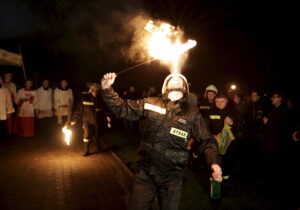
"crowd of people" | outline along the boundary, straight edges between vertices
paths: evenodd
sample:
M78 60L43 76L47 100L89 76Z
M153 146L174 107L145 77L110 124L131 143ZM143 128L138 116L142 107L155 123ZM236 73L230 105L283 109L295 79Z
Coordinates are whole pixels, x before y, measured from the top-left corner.
M233 139L238 140L244 147L256 147L256 149L266 156L276 156L289 145L293 141L298 143L300 124L298 119L299 113L299 105L293 99L285 97L281 91L274 91L270 98L263 98L258 90L252 90L248 96L244 96L240 93L235 91L224 93L219 92L215 85L208 85L204 91L203 97L199 94L189 93L188 102L198 106L210 129L219 141L225 126L231 135ZM0 123L1 139L7 138L7 134L14 134L23 137L29 137L35 135L35 119L51 118L54 114L57 118L57 124L61 125L72 120L72 112L74 100L73 91L68 85L67 80L61 80L59 86L53 90L50 86L49 79L44 79L40 87L35 90L31 89L33 84L31 80L26 80L23 87L18 90L12 80L12 73L9 72L0 77ZM125 99L135 100L140 98L155 97L161 95L153 86L139 94L134 86L130 86L120 94ZM138 132L138 125L134 122L124 119L123 123L125 131L132 132ZM225 146L224 150L227 151L230 143ZM188 146L192 147L193 139Z
M65 80L61 80L60 86L54 90L50 87L49 79L44 79L41 86L35 90L33 88L33 80L25 80L23 87L17 90L16 86L12 80L12 73L6 73L2 76L0 76L0 110L1 116L0 120L1 124L0 130L1 134L1 139L6 139L10 135L16 135L22 137L30 137L35 135L35 119L39 119L52 118L54 114L57 118L57 123L62 125L64 117L66 122L71 119L73 101L73 94L72 89L68 87L68 82Z
M277 168L278 163L284 161L282 157L289 153L298 154L300 134L299 106L294 99L285 97L282 91L273 91L269 97L263 97L259 91L253 89L246 97L237 91L232 91L225 93L220 92L216 86L211 84L206 87L203 95L186 91L186 97L187 103L196 107L205 121L206 127L213 135L216 140L222 160L223 182L229 179L233 169L234 161L252 162L257 158L262 165L268 165L267 170ZM47 78L43 80L40 87L35 90L32 87L34 83L30 80L26 80L23 87L18 90L12 80L12 74L8 72L0 76L0 132L1 140L5 139L11 135L16 135L22 137L30 137L35 135L35 128L36 120L51 118L55 115L57 119L57 124L62 126L67 125L71 126L80 121L83 125L84 156L89 155L89 144L94 138L99 145L98 133L108 124L101 124L106 120L110 122L108 111L100 93L101 89L101 84L91 83L87 84L89 91L81 94L86 95L79 100L78 105L73 107L74 99L73 92L66 80L61 80L59 86L53 90ZM151 101L164 95L152 87L138 95L135 86L131 86L120 94L122 98L128 101L124 106L128 106L139 99ZM189 162L192 166L201 155L199 151L199 139L195 141L195 136L190 136L186 149L191 153ZM145 125L142 119L139 123L134 115L123 119L123 128L128 132L135 133ZM185 134L178 130L171 130L176 136ZM157 109L157 107L150 104L150 109ZM183 124L187 123L186 119L181 119ZM130 113L128 109L126 112L128 117ZM160 113L163 110L155 110ZM121 111L116 113L122 115ZM132 110L138 107L131 107ZM111 99L106 99L109 103Z
M266 156L276 156L289 145L293 141L298 143L300 124L298 119L299 113L299 105L293 99L285 97L281 91L274 91L270 98L262 97L260 92L256 90L251 91L248 96L244 96L240 93L235 91L224 93L219 92L215 85L208 85L204 91L203 95L196 93L189 93L188 102L198 106L210 129L219 141L225 126L234 139L240 142L243 146L256 149ZM12 73L8 72L0 77L0 124L1 138L5 139L9 133L24 137L34 136L35 132L35 119L51 118L55 115L57 118L57 124L61 125L72 120L72 113L74 100L73 91L68 85L68 80L61 80L59 86L53 90L51 87L48 79L43 80L40 87L35 90L32 89L33 82L30 80L26 80L23 87L18 90L12 80ZM161 95L153 86L139 94L134 86L130 86L120 94L125 99L135 100L140 98L155 97ZM138 131L139 127L136 122L123 119L123 127L125 131L134 133ZM226 152L230 143L224 147ZM192 149L193 139L189 145Z

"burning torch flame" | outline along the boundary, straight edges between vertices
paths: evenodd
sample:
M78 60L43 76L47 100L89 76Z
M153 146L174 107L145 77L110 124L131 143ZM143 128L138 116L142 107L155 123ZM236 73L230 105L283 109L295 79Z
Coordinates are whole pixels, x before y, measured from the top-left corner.
M65 141L67 145L71 145L70 144L72 133L72 131L65 126L62 128L62 132L64 133L65 137Z
M151 33L146 47L150 55L154 58L158 59L171 66L172 73L180 73L180 65L183 54L190 49L196 46L197 42L194 40L189 40L186 42L182 42L182 38L183 34L180 30L171 25L166 23L162 23L159 25L154 25L154 23L151 19L147 24L144 29Z

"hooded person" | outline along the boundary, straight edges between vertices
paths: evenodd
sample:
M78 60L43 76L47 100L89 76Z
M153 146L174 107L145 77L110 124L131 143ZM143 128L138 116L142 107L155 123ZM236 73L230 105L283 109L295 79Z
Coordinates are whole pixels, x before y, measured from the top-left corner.
M101 90L100 84L94 83L90 83L88 94L84 94L75 111L72 117L71 125L73 125L80 121L82 122L83 134L83 147L84 145L82 156L86 156L90 155L90 143L94 140L97 145L98 152L101 148L100 137L104 130L107 125L106 120L107 118L105 106L101 96L99 94Z
M117 117L132 120L144 119L141 131L141 141L139 149L140 160L138 162L139 171L136 175L134 186L129 205L129 209L139 210L151 208L153 199L157 196L159 205L161 209L178 209L181 195L182 185L184 170L187 167L189 155L188 146L188 140L193 136L199 143L200 149L205 155L208 163L213 171L212 175L215 180L222 181L222 172L220 166L220 158L216 140L207 128L206 124L197 107L192 105L187 102L187 95L189 91L187 80L182 74L170 74L165 80L162 89L162 97L150 97L138 100L124 100L113 90L112 86L116 77L116 73L108 73L103 76L102 83L102 96L108 107Z

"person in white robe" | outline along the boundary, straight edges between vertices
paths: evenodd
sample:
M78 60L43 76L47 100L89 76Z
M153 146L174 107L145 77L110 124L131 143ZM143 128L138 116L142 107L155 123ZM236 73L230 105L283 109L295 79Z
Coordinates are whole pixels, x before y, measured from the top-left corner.
M17 91L16 85L12 82L12 77L13 77L12 73L8 72L4 74L3 86L7 88L9 90L10 96L12 100L13 103L16 103ZM13 132L13 128L15 117L15 115L13 114L9 114L7 117L6 124L7 122L7 130L9 134L12 134Z
M59 88L56 88L54 92L54 102L55 114L57 117L57 122L60 126L62 124L63 118L63 117L67 117L67 121L70 121L71 119L72 110L73 100L73 94L72 89L68 87L68 83L66 80L62 80Z
M42 86L36 90L36 101L35 103L36 115L38 119L47 118L52 117L53 115L53 110L52 112L53 106L53 91L49 86L49 80L45 79L44 81L43 79Z
M17 117L15 123L15 134L16 134L22 137L27 137L34 136L35 132L34 117L34 105L36 98L36 91L31 89L32 85L32 81L28 80L26 80L25 84L25 88L23 88L18 91L16 101L17 101L18 109Z
M9 91L6 87L4 87L2 78L0 75L0 137L1 137L0 139L3 140L7 138L7 130L6 126L7 116L11 114L15 111L13 105L10 92Z

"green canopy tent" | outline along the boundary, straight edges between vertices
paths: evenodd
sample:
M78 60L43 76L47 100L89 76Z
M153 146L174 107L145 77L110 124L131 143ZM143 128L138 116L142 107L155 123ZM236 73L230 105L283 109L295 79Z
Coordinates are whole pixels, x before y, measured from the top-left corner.
M0 50L0 65L13 66L21 67L23 71L24 78L26 81L26 74L23 62L23 58L21 53L19 54L18 54L1 49Z

